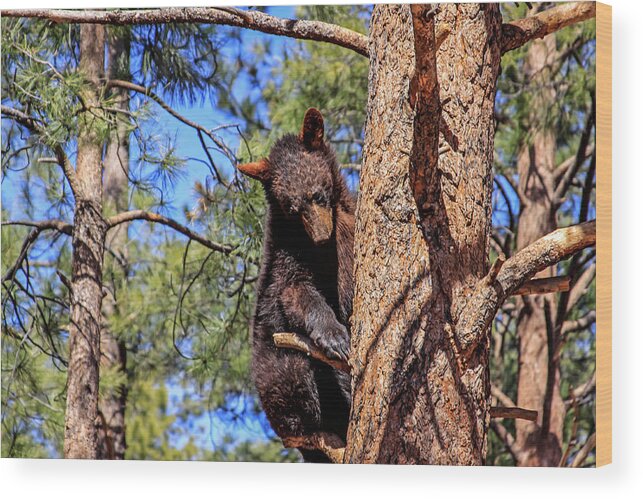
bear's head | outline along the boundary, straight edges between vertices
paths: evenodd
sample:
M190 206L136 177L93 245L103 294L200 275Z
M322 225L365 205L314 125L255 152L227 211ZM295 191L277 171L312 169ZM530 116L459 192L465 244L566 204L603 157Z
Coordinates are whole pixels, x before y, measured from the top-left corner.
M280 211L279 215L302 224L306 232L315 245L322 245L331 239L334 228L335 209L339 200L343 181L339 175L335 155L324 139L324 122L321 114L317 109L309 108L305 115L299 135L287 134L276 142L268 157L256 162L238 165L238 169L244 174L262 182L272 208Z

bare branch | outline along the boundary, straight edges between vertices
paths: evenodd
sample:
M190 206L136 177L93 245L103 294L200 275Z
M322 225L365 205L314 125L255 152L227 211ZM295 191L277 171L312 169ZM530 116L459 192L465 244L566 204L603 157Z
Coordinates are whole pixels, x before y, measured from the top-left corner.
M506 261L504 254L500 254L495 261L491 267L486 277L485 276L485 280L490 286L495 281L502 267Z
M108 230L123 223L130 222L136 220L145 220L150 222L157 223L170 227L178 232L208 248L221 253L229 254L236 248L229 246L215 243L196 233L187 227L179 223L174 220L159 214L143 211L145 210L131 210L133 211L124 212L111 217L107 220Z
M582 384L570 390L570 398L565 401L566 409L573 405L577 404L581 401L595 389L596 383L596 371L594 371L592 377Z
M585 269L577 280L573 284L568 296L566 308L567 313L573 309L577 304L578 302L586 292L595 276L596 272L596 263L593 263Z
M493 418L520 419L536 422L538 416L538 412L517 407L490 407L490 417Z
M282 332L273 334L273 341L277 347L297 350L306 354L313 358L325 363L336 369L346 372L350 372L350 367L348 363L328 358L322 351L313 344L311 340L305 337L294 333ZM531 421L536 421L538 412L512 406L514 405L506 395L502 394L501 397L497 397L500 402L510 407L490 407L490 414L492 418L500 418L523 419ZM497 388L495 396L502 391ZM294 447L299 447L302 445L291 445Z
M580 144L574 161L569 167L558 183L555 190L554 199L554 203L561 203L568 190L586 158L591 134L595 124L596 110L596 103L592 94L592 103L591 110L588 115L583 132L580 139Z
M582 466L591 451L595 448L596 444L596 433L589 436L586 442L576 455L571 463L571 467L578 467Z
M301 448L321 451L334 463L339 464L343 463L345 444L338 435L332 433L322 432L318 432L310 435L286 437L282 439L285 448Z
M500 272L497 280L501 285L505 294L512 293L534 274L567 258L587 247L595 245L596 241L596 220L558 229L532 243L509 259Z
M503 406L508 407L514 407L515 403L511 399L511 398L504 393L497 385L491 383L491 392L492 396L496 398Z
M555 168L554 173L554 178L557 184L564 175L575 163L579 154L574 154L563 161ZM585 149L583 161L589 158L595 153L595 144L591 143Z
M288 348L300 351L315 359L325 363L336 369L349 373L350 371L350 367L348 363L338 360L328 358L322 351L313 344L311 340L306 337L294 333L281 332L273 334L273 340L276 346L282 348Z
M519 47L533 39L542 38L547 35L575 23L583 21L596 16L596 7L594 2L571 2L563 4L557 6L529 17L508 23L503 24L502 29L502 40L501 45L503 53Z
M511 294L515 295L544 294L569 291L571 278L568 276L558 276L556 277L532 279L522 285Z
M490 426L496 434L505 445L507 449L514 459L516 461L520 450L515 443L514 437L498 420L493 420L490 422Z
M588 222L556 230L534 242L514 255L502 267L493 283L489 283L486 277L481 280L461 314L456 329L456 338L459 343L459 348L466 359L479 342L484 337L498 308L507 297L512 294L536 273L569 257L581 250L596 243L596 221Z
M40 135L45 135L44 123L37 119L28 115L21 111L4 105L0 105L2 114L12 119L21 124L31 131ZM78 194L78 184L75 170L64 151L61 145L57 145L52 148L56 156L56 161L62 169L65 176L66 177L75 196Z
M595 323L596 319L596 310L591 310L586 314L577 320L567 321L563 322L561 330L561 334L564 336L570 333L583 330Z
M59 23L82 23L124 25L135 25L165 23L209 23L240 27L271 34L285 36L294 38L327 42L347 48L368 57L368 38L360 33L332 24L316 21L285 19L252 10L241 10L230 7L222 8L192 7L194 8L171 8L124 10L63 10L31 9L1 10L0 15L4 17L28 17L46 19Z
M72 226L60 220L36 221L3 221L1 226L9 226L16 225L33 227L23 242L19 255L15 262L7 271L3 276L2 281L13 280L16 273L27 257L30 249L37 239L41 232L48 230L56 230L71 236L72 232Z

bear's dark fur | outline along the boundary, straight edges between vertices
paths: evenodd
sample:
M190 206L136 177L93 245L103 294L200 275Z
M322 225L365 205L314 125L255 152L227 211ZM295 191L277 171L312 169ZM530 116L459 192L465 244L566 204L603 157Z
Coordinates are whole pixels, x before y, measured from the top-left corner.
M287 135L276 142L267 159L238 167L242 172L263 182L267 203L263 259L257 287L257 300L253 323L253 375L263 408L274 431L282 438L309 435L319 432L331 432L345 440L350 408L350 377L295 350L275 347L272 335L277 332L291 332L307 336L331 358L347 360L349 345L349 321L352 311L353 287L352 273L353 257L354 202L340 173L334 153L323 139L323 119L318 110L310 109L306 114L300 136ZM307 462L328 462L327 457L319 451L300 449Z

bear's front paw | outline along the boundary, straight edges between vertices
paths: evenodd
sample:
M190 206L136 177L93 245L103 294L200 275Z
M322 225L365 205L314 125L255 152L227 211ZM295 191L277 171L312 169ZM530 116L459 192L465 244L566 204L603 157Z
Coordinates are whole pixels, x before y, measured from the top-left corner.
M325 322L314 329L310 336L314 343L324 352L326 356L332 359L337 359L348 362L349 356L350 339L347 329L341 324L335 320Z

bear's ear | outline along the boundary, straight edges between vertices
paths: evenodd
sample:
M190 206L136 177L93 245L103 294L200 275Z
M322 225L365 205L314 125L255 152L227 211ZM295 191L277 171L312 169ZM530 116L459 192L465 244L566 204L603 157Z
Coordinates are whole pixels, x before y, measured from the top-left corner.
M270 165L267 159L264 158L256 162L241 164L237 166L238 170L244 174L250 177L263 182L269 179L269 175L270 169Z
M322 147L324 139L324 122L322 114L316 108L309 108L306 113L303 122L302 128L300 134L300 138L307 149L315 150Z

